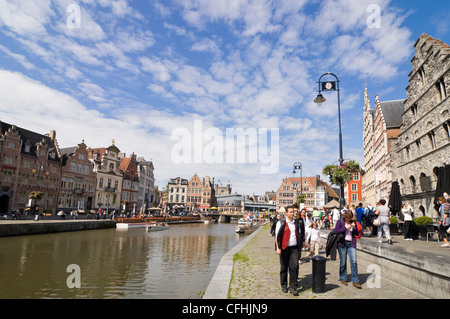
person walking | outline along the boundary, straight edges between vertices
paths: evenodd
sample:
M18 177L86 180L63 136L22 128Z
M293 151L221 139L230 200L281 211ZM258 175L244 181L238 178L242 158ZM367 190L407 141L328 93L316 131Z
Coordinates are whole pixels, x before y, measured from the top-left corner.
M359 282L358 267L357 263L356 250L356 236L360 235L356 224L356 220L351 220L353 219L353 215L351 211L347 211L342 214L342 218L338 220L334 231L337 234L343 234L343 239L338 242L337 245L340 260L339 271L339 280L342 285L347 285L347 255L349 258L351 269L351 280L354 287L360 289L362 288Z
M305 241L307 244L309 240L309 253L308 255L311 259L312 262L312 257L319 255L320 245L320 230L319 230L317 222L313 221L309 227L310 229L307 233L306 239Z
M277 212L276 216L273 218L270 231L270 236L275 237L275 234L276 226L279 220L281 220L281 213ZM277 249L276 242L275 244L275 250Z
M391 213L389 207L385 206L386 204L386 200L382 198L379 202L380 206L378 206L375 212L375 215L379 216L381 219L381 223L379 227L378 225L378 242L382 244L382 239L383 233L383 231L389 244L393 244L389 228L390 221L390 217Z
M412 212L410 208L407 204L403 204L402 206L401 213L403 214L404 222L404 240L413 240L413 221Z
M333 228L334 228L337 222L341 217L341 215L339 209L336 207L334 207L331 213L332 213L332 220Z
M280 282L282 290L285 294L289 291L294 295L298 295L298 288L299 254L301 249L304 245L304 232L305 234L304 224L299 222L300 221L294 218L294 209L292 206L288 206L285 213L286 217L285 219L280 219L277 223L275 233L276 252L280 257ZM288 287L288 273L289 275L289 290Z
M440 223L439 230L440 234L444 240L444 244L440 246L446 248L450 247L450 245L448 241L449 233L447 232L450 226L450 197L447 198L443 197L439 197L440 204L441 204L439 208L440 218L439 225Z
M312 215L314 222L315 220L318 224L319 229L320 229L321 217L322 213L315 207L314 206Z

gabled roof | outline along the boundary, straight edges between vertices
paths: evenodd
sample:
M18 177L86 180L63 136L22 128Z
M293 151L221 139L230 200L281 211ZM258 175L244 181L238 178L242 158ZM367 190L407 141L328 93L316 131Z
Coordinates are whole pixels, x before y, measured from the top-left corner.
M404 111L404 101L406 100L396 100L392 101L380 102L380 106L383 114L387 129L392 128L399 128L402 124L402 115Z
M55 155L55 159L48 156L49 161L61 162L60 158L58 154L56 146L54 142L49 136L44 135L21 128L20 127L14 126L17 131L22 142L22 146L21 153L30 156L37 157L36 148L37 144L44 142L48 148L48 152L54 151ZM3 122L0 123L1 130L1 134L3 134L13 127L13 125ZM25 145L30 145L30 152L25 152Z

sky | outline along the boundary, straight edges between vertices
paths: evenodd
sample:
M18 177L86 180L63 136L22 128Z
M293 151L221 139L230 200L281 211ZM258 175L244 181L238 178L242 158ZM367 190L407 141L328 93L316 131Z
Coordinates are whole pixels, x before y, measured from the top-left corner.
M0 120L44 135L54 129L60 148L75 146L83 141L91 148L111 146L113 139L117 147L128 156L132 153L154 162L156 185L163 188L170 178L180 177L189 179L194 175L214 177L216 183L225 185L229 180L234 192L250 195L278 189L284 177L292 177L294 162L302 163L302 176L319 176L324 167L339 160L338 100L336 92L323 93L328 100L320 106L315 103L320 75L330 72L339 78L344 160L356 160L363 167L363 122L364 88L368 89L372 107L378 94L381 101L405 99L415 42L423 32L450 45L450 5L449 1L393 0L169 0L0 0ZM334 80L330 75L322 80Z

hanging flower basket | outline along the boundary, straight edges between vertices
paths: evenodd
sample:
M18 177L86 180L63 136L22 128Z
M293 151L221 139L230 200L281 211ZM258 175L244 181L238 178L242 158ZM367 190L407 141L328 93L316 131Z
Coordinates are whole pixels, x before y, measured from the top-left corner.
M344 185L348 183L352 178L352 174L360 171L360 165L352 160L351 161L345 162L341 165L336 165L332 164L325 167L322 172L323 174L329 176L331 183L335 185Z

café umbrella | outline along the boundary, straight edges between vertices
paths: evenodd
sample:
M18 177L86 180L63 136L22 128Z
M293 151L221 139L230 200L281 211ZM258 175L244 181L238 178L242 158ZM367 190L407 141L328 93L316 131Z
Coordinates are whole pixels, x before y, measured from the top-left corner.
M434 203L438 208L439 202L439 197L443 196L444 192L449 193L450 193L450 165L446 165L438 169L437 178L436 190L435 193Z
M388 205L391 210L392 213L397 214L401 211L402 201L402 197L401 195L399 183L397 181L393 181L390 195Z

